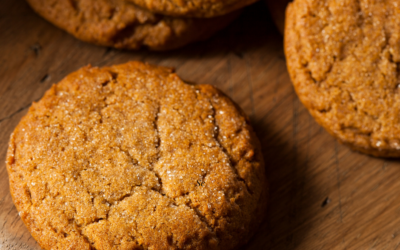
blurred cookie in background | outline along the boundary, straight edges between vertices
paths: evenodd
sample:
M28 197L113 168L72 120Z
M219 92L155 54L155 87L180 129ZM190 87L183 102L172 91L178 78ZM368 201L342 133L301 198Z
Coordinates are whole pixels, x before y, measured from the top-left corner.
M69 1L47 0L27 0L28 2L35 11L50 22L81 40L98 45L107 46L123 49L138 49L142 47L146 47L151 50L168 50L178 48L195 41L204 40L208 38L225 27L232 21L240 15L240 11L232 12L226 15L207 19L170 17L153 13L124 0L83 0Z
M157 13L173 16L188 17L207 18L224 15L231 12L242 8L258 1L258 0L192 0L179 1L173 0L126 0L132 2L139 6L144 8L152 12Z
M366 1L348 0L345 4L335 1L307 0L296 0L288 6L286 18L284 46L288 70L292 81L299 98L319 124L340 141L355 150L375 156L384 157L400 157L400 4L400 0L386 1Z

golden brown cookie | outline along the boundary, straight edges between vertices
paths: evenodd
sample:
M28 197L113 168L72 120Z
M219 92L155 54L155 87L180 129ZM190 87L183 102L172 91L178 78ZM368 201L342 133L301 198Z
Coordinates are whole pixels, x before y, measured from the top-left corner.
M285 40L285 51L289 72L293 83L299 97L303 103L318 122L342 142L359 151L376 156L389 157L400 157L400 88L400 1L359 1L353 0L341 1L296 0L288 8L286 15Z
M45 0L27 0L34 10L43 17L60 28L65 30L77 38L81 40L99 45L108 46L123 49L138 49L143 46L153 50L165 50L174 49L195 41L206 39L218 31L225 27L239 15L238 11L230 14L210 19L182 18L169 17L155 14L122 0L75 0L71 1Z
M233 249L247 242L260 223L265 212L267 188L264 165L258 141L245 115L228 97L210 85L187 85L171 69L147 65L138 62L129 63L103 68L85 67L69 75L49 90L39 102L33 104L11 136L6 160L12 197L22 219L33 236L44 249Z
M255 2L259 0L177 0L127 0L152 12L166 15L171 16L190 17L205 18L209 18L224 15L231 12L242 8Z

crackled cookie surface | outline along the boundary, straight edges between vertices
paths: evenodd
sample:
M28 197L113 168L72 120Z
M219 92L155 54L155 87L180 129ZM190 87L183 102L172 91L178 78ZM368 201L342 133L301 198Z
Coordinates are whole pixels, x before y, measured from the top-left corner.
M342 142L359 151L377 156L390 157L400 157L400 151L400 46L400 1L374 1L370 0L362 1L351 0L341 1L296 0L289 7L286 14L285 41L285 52L289 71L294 85L300 99L319 123Z
M49 0L27 0L33 9L39 14L50 22L65 30L77 38L87 42L105 46L110 46L122 49L138 49L141 47L146 47L152 50L163 50L174 49L195 41L206 39L218 31L226 26L239 15L239 12L235 12L219 17L209 19L181 18L169 17L162 15L158 15L138 7L127 1L123 0L73 0L69 1Z
M50 89L39 102L34 103L11 136L7 157L7 163L12 197L22 219L33 236L44 249L232 249L245 243L255 231L265 212L267 188L262 157L257 139L244 114L227 97L210 85L187 85L170 69L131 62L107 68L85 67L71 74Z

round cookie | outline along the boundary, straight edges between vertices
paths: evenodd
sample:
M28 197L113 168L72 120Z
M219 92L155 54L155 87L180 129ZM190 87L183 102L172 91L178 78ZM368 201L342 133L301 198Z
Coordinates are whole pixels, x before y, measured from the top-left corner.
M400 88L400 1L363 1L349 0L344 3L333 1L305 0L296 0L287 8L285 32L285 51L289 73L299 98L318 122L333 135L341 141L356 150L376 156L387 157L400 157Z
M190 17L205 18L209 18L224 15L231 12L242 8L256 2L257 0L186 0L182 1L170 0L125 0L131 2L152 12L166 15L171 16Z
M169 68L152 66L137 62L130 62L125 64L102 68L85 67L69 75L45 93L42 99L32 105L11 136L6 160L12 197L22 219L33 236L43 249L233 249L247 242L260 224L265 212L268 189L265 178L264 165L258 141L244 113L225 95L210 85L187 85Z
M239 12L234 12L223 16L210 19L183 18L169 17L152 13L123 0L79 0L69 1L47 0L27 0L33 9L43 17L60 28L65 30L77 38L81 40L99 45L110 46L121 49L138 49L143 46L153 50L167 50L174 49L195 41L206 39L218 31L225 27L239 15Z

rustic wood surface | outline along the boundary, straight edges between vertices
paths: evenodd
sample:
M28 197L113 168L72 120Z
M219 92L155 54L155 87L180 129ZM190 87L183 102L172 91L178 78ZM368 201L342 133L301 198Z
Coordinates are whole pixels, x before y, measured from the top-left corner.
M337 142L313 120L295 95L286 69L281 36L274 26L264 4L260 3L247 9L241 17L226 29L206 42L197 43L176 51L159 53L146 51L130 52L95 46L81 42L53 26L35 14L23 0L1 0L0 9L0 249L40 249L19 218L10 196L5 158L9 136L32 102L39 99L48 88L67 74L89 63L98 66L110 65L133 60L139 60L155 64L174 67L182 78L192 82L213 84L231 96L249 115L262 143L271 193L266 219L257 234L243 249L396 249L400 244L400 164L398 160L388 160L375 158L353 152Z

